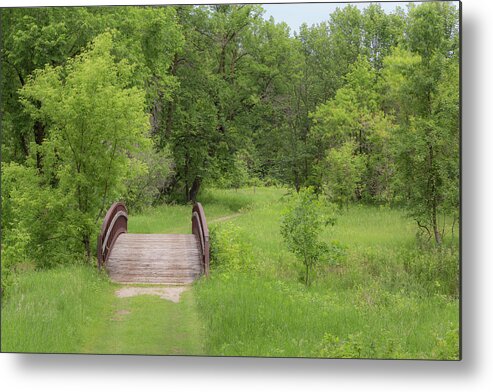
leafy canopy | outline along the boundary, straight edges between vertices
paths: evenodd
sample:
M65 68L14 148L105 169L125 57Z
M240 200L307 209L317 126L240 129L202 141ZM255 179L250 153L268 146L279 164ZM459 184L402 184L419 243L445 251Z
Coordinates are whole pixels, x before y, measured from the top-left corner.
M145 132L149 128L148 117L145 111L145 95L143 91L131 86L132 66L125 60L117 62L112 54L113 40L111 31L97 36L92 45L80 55L68 61L65 67L48 66L35 72L20 92L22 102L31 116L47 125L46 139L37 148L46 163L43 174L47 183L56 184L61 193L69 197L67 209L74 211L73 224L81 236L89 254L88 241L109 201L116 200L123 191L124 179L131 173L135 163L130 154L148 146L150 142Z

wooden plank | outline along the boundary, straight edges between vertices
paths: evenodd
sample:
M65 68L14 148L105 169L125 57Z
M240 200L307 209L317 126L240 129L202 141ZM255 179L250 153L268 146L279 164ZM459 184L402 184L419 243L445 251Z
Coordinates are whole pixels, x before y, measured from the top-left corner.
M120 235L114 244L113 249L106 263L106 268L112 281L124 283L190 284L202 274L201 252L200 245L195 236L190 234L130 234L126 233Z

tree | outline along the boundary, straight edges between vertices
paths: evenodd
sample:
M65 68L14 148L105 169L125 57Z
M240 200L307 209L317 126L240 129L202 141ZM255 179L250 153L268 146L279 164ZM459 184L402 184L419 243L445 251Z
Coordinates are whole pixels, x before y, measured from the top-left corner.
M319 240L319 236L323 227L330 223L334 223L333 217L327 214L327 206L314 192L312 188L303 188L297 194L293 195L287 208L283 215L281 223L281 233L289 249L304 264L304 282L307 287L311 283L310 276L311 271L314 267L328 250L327 244Z
M407 39L402 46L394 49L393 53L384 60L384 75L387 88L387 110L396 116L399 127L393 138L396 157L396 188L420 228L433 238L436 244L441 244L445 229L446 214L458 216L459 132L458 21L457 10L454 6L443 3L426 3L418 7L410 7L406 35Z
M161 120L163 106L170 98L176 83L174 77L167 72L176 53L183 45L183 36L177 21L175 7L47 7L45 8L5 8L1 12L2 30L1 61L2 65L1 92L0 108L3 114L2 123L2 161L24 162L29 154L31 141L40 146L45 136L44 124L29 117L20 102L18 92L36 69L41 69L47 65L62 66L70 59L76 56L98 35L109 29L114 29L112 53L117 60L125 59L134 66L131 84L145 91L146 95L146 106L152 116L152 127ZM42 169L43 163L39 155L36 162L38 169Z
M26 110L34 120L45 124L47 131L46 139L36 150L50 163L42 173L46 180L68 197L66 209L72 211L70 227L80 239L88 259L91 255L91 240L103 213L110 203L123 193L123 179L132 171L130 154L151 142L145 135L149 127L148 118L145 112L145 93L134 87L129 87L132 68L126 61L117 62L111 53L113 46L112 34L108 32L97 37L89 49L67 62L65 67L48 66L35 72L20 92L22 102Z
M380 4L376 4L370 3L363 11L363 50L368 59L371 63L375 70L380 70L383 65L383 59L390 54L392 48L398 45L403 39L403 35L405 19L404 11L399 6L393 14L386 14Z
M330 149L323 164L322 185L324 193L328 195L329 199L337 203L340 207L344 206L348 207L350 202L356 197L358 188L360 185L364 165L361 156L355 154L356 146L353 142L346 142L341 147Z
M326 185L327 178L324 174L327 170L327 163L331 167L335 167L337 160L343 156L348 159L348 165L360 169L357 182L363 181L358 190L357 197L369 200L380 200L388 196L388 189L390 185L392 155L387 146L392 126L391 117L384 114L380 107L380 77L367 58L360 56L357 62L350 66L350 70L344 79L345 85L338 90L334 98L318 106L316 110L310 114L313 122L311 133L312 143L317 146L314 164L314 175L311 182L319 187ZM346 194L344 201L349 201L352 197ZM355 148L350 152L349 143ZM342 181L352 181L341 177ZM327 159L328 154L333 154Z
M2 128L2 161L11 161L24 162L29 154L30 143L34 141L37 145L41 144L45 136L45 130L42 124L31 120L28 115L24 112L19 100L18 90L23 87L32 73L48 64L55 66L64 64L67 59L77 54L89 41L92 37L92 29L94 25L93 15L88 8L80 8L48 7L50 8L3 8L1 13L2 29L2 47L1 51L2 75L0 88L1 92ZM42 165L39 155L36 162L39 169Z

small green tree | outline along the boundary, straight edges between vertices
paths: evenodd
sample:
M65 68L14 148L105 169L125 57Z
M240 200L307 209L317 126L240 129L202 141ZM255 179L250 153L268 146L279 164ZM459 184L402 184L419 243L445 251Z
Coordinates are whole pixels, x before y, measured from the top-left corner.
M312 188L302 188L299 193L293 195L287 209L283 215L281 225L281 233L289 249L303 264L305 269L304 274L304 282L307 287L311 282L310 277L311 270L328 250L327 244L319 240L319 235L323 227L330 223L335 223L333 217L328 214L328 209L327 204L316 195Z

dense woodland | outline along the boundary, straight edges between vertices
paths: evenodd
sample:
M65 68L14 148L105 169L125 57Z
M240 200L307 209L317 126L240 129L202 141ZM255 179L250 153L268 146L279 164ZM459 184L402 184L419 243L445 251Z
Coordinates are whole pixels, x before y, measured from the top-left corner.
M443 1L403 7L388 15L377 3L363 9L348 5L327 16L326 22L291 32L286 24L264 19L261 5L51 8L2 9L1 93L2 129L2 286L8 282L8 272L24 262L33 262L38 267L52 266L77 257L93 259L97 232L108 206L116 200L124 200L132 213L154 204L194 202L207 187L226 188L267 185L287 186L298 191L308 186L343 208L356 203L403 207L416 223L417 234L438 247L459 227L459 27L458 8Z

